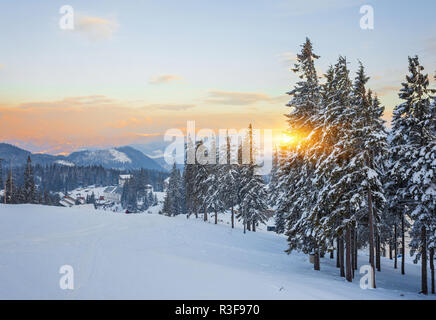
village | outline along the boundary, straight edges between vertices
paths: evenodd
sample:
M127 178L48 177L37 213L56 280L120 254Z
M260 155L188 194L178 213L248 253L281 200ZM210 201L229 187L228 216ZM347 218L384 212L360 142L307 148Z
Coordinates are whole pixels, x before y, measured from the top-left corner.
M93 186L81 187L71 191L66 194L61 192L59 192L61 199L59 202L60 205L66 207L86 208L87 209L91 208L108 211L117 212L133 213L122 209L121 200L125 183L132 178L132 174L119 174L118 185L110 186ZM148 184L145 188L147 194L155 194L152 185Z

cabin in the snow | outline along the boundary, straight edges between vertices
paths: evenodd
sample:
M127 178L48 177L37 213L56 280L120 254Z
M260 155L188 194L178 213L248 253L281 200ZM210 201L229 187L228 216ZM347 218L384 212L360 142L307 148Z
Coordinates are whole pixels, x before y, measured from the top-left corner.
M59 202L59 204L65 207L71 207L75 205L76 201L74 198L68 196L64 196Z

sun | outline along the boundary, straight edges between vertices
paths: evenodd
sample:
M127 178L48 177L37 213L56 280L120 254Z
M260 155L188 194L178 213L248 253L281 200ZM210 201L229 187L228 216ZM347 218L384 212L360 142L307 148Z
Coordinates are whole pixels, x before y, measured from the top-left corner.
M286 133L282 133L281 137L280 138L280 144L283 145L294 145L298 143L299 141L299 140L298 136Z

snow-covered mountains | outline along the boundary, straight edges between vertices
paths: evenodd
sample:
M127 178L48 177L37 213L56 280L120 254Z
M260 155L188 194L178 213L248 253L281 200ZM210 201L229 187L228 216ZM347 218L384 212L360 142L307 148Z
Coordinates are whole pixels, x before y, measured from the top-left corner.
M138 150L128 146L107 149L91 150L86 150L74 152L66 156L62 155L53 155L37 153L33 154L30 152L12 145L4 143L0 143L0 156L3 160L6 166L12 161L14 166L24 165L30 154L33 164L39 164L43 165L55 163L61 165L72 166L76 165L81 166L100 165L107 168L124 169L137 169L141 168L165 171L165 169L155 161Z

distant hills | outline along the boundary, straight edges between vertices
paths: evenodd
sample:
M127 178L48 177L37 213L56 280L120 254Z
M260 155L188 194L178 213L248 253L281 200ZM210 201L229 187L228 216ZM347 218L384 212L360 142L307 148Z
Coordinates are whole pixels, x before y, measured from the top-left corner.
M114 148L95 150L86 150L74 152L66 156L60 155L53 155L37 153L33 153L15 146L5 143L0 143L0 157L4 162L3 166L9 166L10 161L13 160L13 166L19 166L25 164L29 155L31 155L32 163L41 165L54 164L69 166L83 166L100 165L106 168L123 169L137 169L141 168L162 171L168 171L155 161L140 151L132 147L128 146Z

